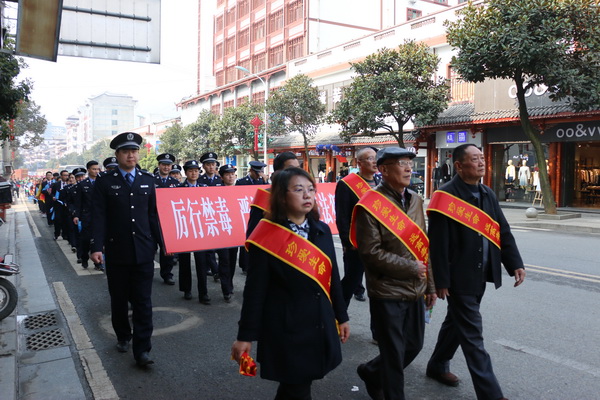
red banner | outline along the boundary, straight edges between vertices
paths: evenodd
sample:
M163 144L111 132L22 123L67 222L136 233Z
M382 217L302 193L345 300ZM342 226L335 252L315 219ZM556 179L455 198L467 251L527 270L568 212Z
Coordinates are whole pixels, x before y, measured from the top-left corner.
M157 188L157 206L162 235L167 253L177 253L243 246L246 239L245 234L250 211L250 205L258 188L268 188L270 185L246 185L242 186L199 187L189 188ZM322 183L317 186L316 200L319 206L322 221L328 224L334 234L338 234L335 222L335 183Z

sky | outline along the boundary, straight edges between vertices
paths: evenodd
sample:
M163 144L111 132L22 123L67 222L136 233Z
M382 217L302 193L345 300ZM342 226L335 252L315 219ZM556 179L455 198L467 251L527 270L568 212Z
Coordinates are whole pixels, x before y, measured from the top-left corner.
M177 116L175 103L196 93L197 59L198 0L161 0L161 64L150 64L59 56L56 63L23 57L29 67L21 72L18 79L29 78L33 81L33 90L30 98L41 107L41 112L52 125L64 126L66 118L77 113L78 107L84 105L86 100L90 97L106 92L130 95L138 101L134 114L149 117L152 122ZM6 3L10 7L16 7L16 3Z

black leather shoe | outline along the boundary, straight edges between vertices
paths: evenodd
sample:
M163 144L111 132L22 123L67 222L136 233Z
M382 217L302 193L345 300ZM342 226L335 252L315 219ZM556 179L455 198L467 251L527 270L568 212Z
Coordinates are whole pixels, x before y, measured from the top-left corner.
M141 367L145 367L149 365L154 364L154 362L150 357L148 352L142 352L138 357L136 360L136 364Z
M460 381L457 376L450 372L440 373L429 369L425 372L427 376L443 384L448 386L457 387Z
M128 352L129 348L129 341L118 341L116 347L118 351L119 352L124 353Z
M357 301L364 302L366 301L366 296L363 294L355 294L354 297Z
M73 253L77 252L77 251L76 247L72 246L71 249L71 250Z
M192 295L191 292L184 292L184 299L188 300L192 299Z
M168 279L164 279L164 283L168 285L175 285L175 281L171 278L166 278Z
M78 258L77 261L78 264L81 264L82 263L82 259L80 258Z
M376 382L372 378L367 375L366 366L365 364L360 364L357 368L357 373L362 381L365 383L366 388L369 395L373 400L384 400L383 390L380 384Z
M88 262L86 261L84 262L82 262L82 267L85 269L89 268L88 267Z
M219 282L220 280L219 274L214 274L213 278L215 282Z
M231 301L232 296L231 294L228 294L224 295L224 298L225 302L230 303Z
M204 295L199 298L199 302L206 305L210 305L211 304L211 300L209 296L208 295Z

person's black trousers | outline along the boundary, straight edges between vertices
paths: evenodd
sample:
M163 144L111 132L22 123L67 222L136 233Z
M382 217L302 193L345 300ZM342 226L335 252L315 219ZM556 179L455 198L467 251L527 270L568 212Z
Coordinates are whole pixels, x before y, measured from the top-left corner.
M353 295L364 295L365 289L362 283L364 272L364 267L357 250L355 249L349 249L347 247L343 255L344 269L344 276L341 282L343 296L347 306L348 306Z
M192 292L192 287L191 258L191 253L179 253L179 290L183 292ZM194 256L196 274L198 283L197 284L199 295L201 297L207 294L207 285L206 262L206 256L205 252L200 251L198 252L193 252Z

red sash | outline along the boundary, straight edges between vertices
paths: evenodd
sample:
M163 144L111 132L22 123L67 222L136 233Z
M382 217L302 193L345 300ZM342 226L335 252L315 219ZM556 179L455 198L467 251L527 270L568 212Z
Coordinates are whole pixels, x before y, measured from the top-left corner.
M366 181L366 180L359 175L355 173L351 173L346 176L342 180L353 192L357 197L359 199L370 189L370 185Z
M251 206L256 207L267 213L270 209L270 192L267 190L262 188L258 188L256 192Z
M332 263L329 257L311 242L287 228L266 219L262 219L252 233L245 243L247 250L250 243L253 244L304 274L316 282L323 290L331 302L330 294L332 267Z
M489 215L479 208L463 200L444 191L436 190L431 198L427 212L433 211L441 213L467 227L481 234L499 248L501 248L499 223L492 219Z
M399 207L382 194L374 190L369 190L358 202L353 211L350 229L350 240L353 246L357 248L356 235L357 235L356 228L355 215L357 211L357 207L362 207L382 224L404 244L417 260L427 264L428 260L429 246L429 241L427 236L423 230Z

